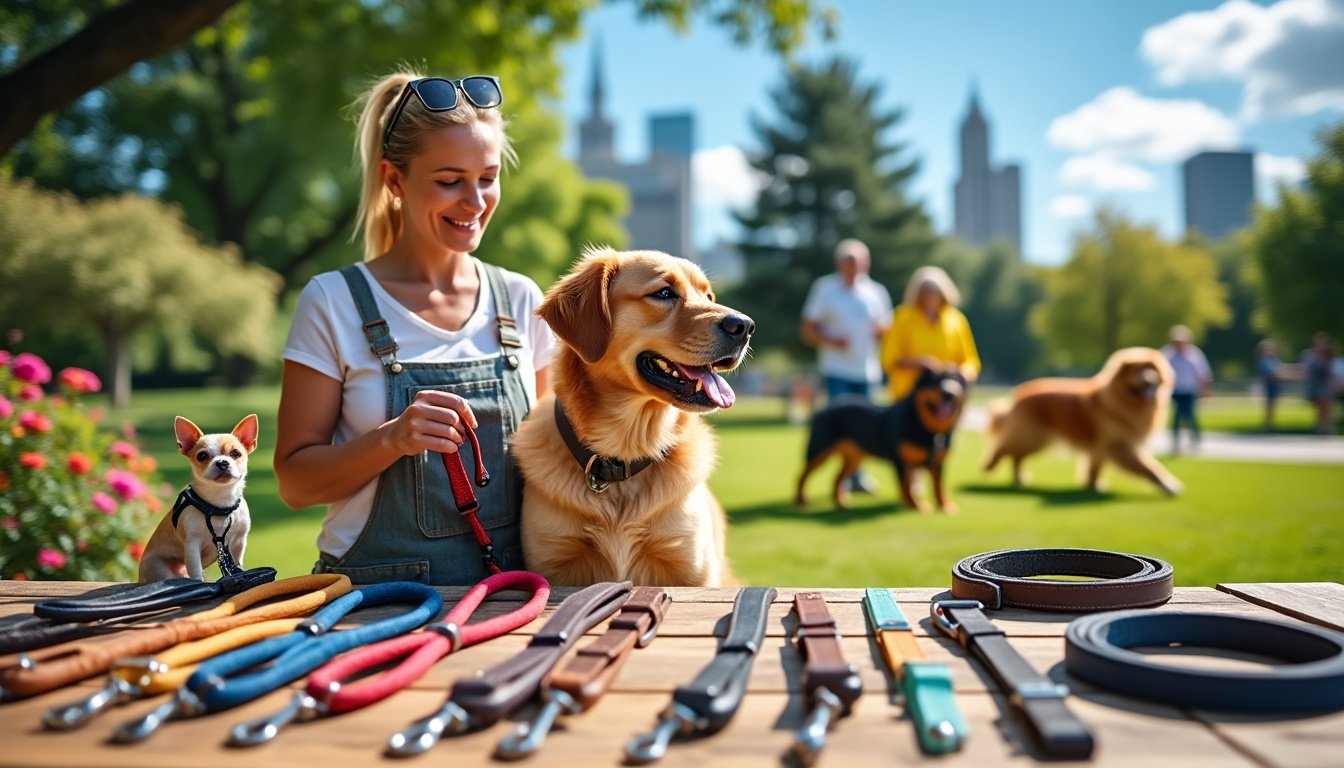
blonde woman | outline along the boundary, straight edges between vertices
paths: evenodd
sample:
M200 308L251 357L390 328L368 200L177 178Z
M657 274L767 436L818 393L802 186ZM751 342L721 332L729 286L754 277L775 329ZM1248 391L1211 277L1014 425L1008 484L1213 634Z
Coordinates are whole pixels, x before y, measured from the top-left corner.
M958 308L961 300L959 291L945 271L935 266L924 266L915 271L907 284L902 303L894 310L890 326L883 338L881 360L889 378L889 394L893 401L903 398L912 390L923 368L957 367L969 383L974 382L980 372L981 364L968 321Z
M356 147L364 174L358 226L364 241L364 262L312 278L299 298L285 350L275 463L280 495L289 506L330 505L318 538L317 571L345 573L358 583L408 579L437 584L472 584L489 574L490 559L504 570L522 568L518 513L522 482L508 455L507 440L537 398L548 391L547 366L554 341L535 313L542 293L529 278L483 263L471 255L481 242L501 197L500 174L512 153L500 107L505 97L496 77L476 76L455 80L399 72L378 80L360 101ZM475 490L480 502L478 517L490 543L482 542L458 511L440 454L457 450L465 436L464 423L475 429L492 482Z

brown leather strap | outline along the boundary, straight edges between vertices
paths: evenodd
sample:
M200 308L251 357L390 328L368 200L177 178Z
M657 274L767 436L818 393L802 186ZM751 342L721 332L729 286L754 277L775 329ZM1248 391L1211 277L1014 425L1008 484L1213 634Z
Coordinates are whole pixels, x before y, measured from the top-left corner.
M822 595L816 591L795 593L794 606L799 622L795 637L805 659L804 678L804 692L810 700L821 687L829 690L840 699L846 712L863 691L857 667L846 662L840 644L840 633Z
M992 551L971 556L957 563L952 570L952 595L959 600L978 600L991 610L1009 607L1068 612L1089 612L1153 606L1166 602L1172 595L1173 568L1158 558L1103 550L1049 548ZM1040 578L1053 576L1088 577L1096 580L1086 581Z
M651 642L672 599L664 589L651 587L638 587L610 623L606 631L593 642L577 651L575 656L561 669L553 673L546 685L550 688L565 691L584 711L593 705L608 689L632 650L637 646L642 647Z
M602 492L610 483L626 480L650 466L654 460L650 458L642 458L628 462L624 460L603 457L588 448L578 436L557 399L555 403L555 420L561 436L569 450L584 472L590 489L596 492Z

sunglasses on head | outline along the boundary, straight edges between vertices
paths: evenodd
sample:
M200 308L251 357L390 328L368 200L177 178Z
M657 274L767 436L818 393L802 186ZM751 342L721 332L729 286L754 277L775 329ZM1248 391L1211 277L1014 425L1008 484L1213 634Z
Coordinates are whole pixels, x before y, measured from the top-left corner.
M427 110L434 112L450 111L457 106L459 90L464 95L468 103L482 109L499 107L504 100L497 76L478 76L452 80L439 77L420 78L407 83L400 96L395 109L385 128L382 145L385 152L394 129L411 93L415 94Z

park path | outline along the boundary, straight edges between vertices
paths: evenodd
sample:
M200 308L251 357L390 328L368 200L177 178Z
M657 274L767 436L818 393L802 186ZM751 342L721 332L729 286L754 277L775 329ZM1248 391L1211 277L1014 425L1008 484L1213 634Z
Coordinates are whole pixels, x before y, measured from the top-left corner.
M1186 450L1185 454L1203 459L1224 460L1228 461L1323 464L1344 465L1344 436L1324 436L1291 434L1248 434L1205 432L1198 450L1193 452ZM987 424L987 416L983 406L972 406L965 411L961 427L983 432ZM1170 433L1161 429L1149 442L1149 449L1156 457L1170 456Z

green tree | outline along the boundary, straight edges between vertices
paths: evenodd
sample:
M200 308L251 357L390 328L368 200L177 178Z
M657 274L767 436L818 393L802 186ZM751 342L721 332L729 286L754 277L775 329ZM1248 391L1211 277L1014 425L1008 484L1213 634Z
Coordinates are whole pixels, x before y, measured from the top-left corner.
M1259 293L1249 278L1250 257L1244 245L1236 238L1229 238L1207 246L1197 241L1194 245L1207 248L1216 263L1219 280L1226 286L1231 321L1222 326L1209 328L1202 347L1211 365L1221 378L1243 378L1252 374L1256 345L1264 334L1253 322Z
M4 327L38 327L56 337L97 338L106 354L105 374L115 406L125 406L130 398L131 342L140 335L171 343L189 336L225 354L260 360L271 356L271 335L278 278L264 267L243 264L234 248L202 245L183 221L179 211L151 198L127 194L84 203L69 195L39 191L30 183L0 179L0 283L8 287L0 295L0 324Z
M970 324L983 364L982 380L1002 382L1018 381L1036 371L1041 361L1043 346L1029 324L1032 308L1045 297L1042 278L1018 257L1015 250L1006 243L997 241L982 248L971 246L953 238L943 238L934 251L930 262L944 268L953 279L962 295L962 310Z
M1259 287L1264 323L1288 343L1304 346L1313 333L1324 331L1337 339L1344 338L1344 151L1344 121L1319 133L1321 151L1307 163L1307 178L1300 189L1279 188L1279 205L1259 209L1244 241L1251 255L1253 280Z
M746 234L739 246L745 261L746 279L730 300L758 321L758 346L783 348L802 358L807 352L798 335L799 313L812 281L834 269L833 250L841 239L852 237L864 241L872 251L872 277L896 292L933 244L922 207L906 198L903 189L917 169L917 161L905 159L905 145L890 138L904 112L880 107L880 85L860 82L854 61L838 58L814 67L791 65L783 84L770 93L778 114L771 122L754 116L753 127L761 146L750 162L767 180L751 211L735 215Z
M1138 226L1114 211L1100 210L1096 219L1094 231L1077 234L1071 260L1047 277L1045 301L1034 310L1032 320L1051 352L1054 366L1088 369L1098 367L1113 350L1130 346L1161 346L1173 324L1186 324L1200 340L1206 329L1230 321L1225 286L1218 281L1217 266L1209 252L1189 245L1164 242L1154 227Z

